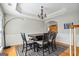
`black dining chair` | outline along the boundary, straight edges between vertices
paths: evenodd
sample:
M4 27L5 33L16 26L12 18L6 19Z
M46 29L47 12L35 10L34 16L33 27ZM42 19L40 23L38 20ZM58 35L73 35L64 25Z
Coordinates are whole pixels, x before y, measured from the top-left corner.
M33 45L33 41L27 41L25 34L26 33L21 33L21 35L23 42L23 47L22 52L23 52L25 47L26 51L25 49L25 55L27 55L27 50L28 52L31 48L32 50ZM30 47L29 49L27 48Z
M53 38L54 34L50 32L48 32L48 37L49 45L52 49L53 52Z
M48 32L49 36L49 46L53 47L52 48L52 52L54 47L56 50L56 40L57 32Z
M56 42L57 32L54 32L53 35L54 35L52 41L53 39L53 43L56 50L57 49Z
M37 48L37 53L41 48L43 52L43 57L45 54L44 53L48 51L49 51L49 55L50 53L50 51L48 43L48 36L47 35L49 34L45 33L44 34L42 38L42 40L38 41L36 41L37 45L38 45Z

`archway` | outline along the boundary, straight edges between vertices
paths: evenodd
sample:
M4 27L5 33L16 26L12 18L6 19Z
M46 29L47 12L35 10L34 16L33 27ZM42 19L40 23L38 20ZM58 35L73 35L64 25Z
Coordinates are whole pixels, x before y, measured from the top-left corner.
M56 32L58 32L58 26L56 21L49 21L48 24L48 30Z

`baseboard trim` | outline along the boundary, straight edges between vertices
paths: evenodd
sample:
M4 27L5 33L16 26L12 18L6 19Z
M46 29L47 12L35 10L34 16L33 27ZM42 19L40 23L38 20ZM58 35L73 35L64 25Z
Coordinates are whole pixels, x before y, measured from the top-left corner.
M67 48L69 47L69 44L67 44L62 42L56 41L56 44Z

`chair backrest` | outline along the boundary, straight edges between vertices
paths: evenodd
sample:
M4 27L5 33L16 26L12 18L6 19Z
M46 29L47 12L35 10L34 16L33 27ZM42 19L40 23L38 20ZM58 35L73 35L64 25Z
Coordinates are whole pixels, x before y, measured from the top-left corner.
M43 40L43 44L47 44L48 42L48 33L44 33Z
M44 33L43 40L43 42L48 42L48 33Z
M48 40L48 33L44 33L44 40Z
M42 40L43 36L43 35L39 36L36 36L37 40L38 41Z
M48 40L52 40L53 36L53 32L49 31L48 32Z
M53 32L49 31L48 34L49 38L48 36L49 40L52 40L56 38L57 34L57 32Z
M21 33L21 38L22 36L23 41L27 41L26 38L25 33Z
M54 32L53 35L53 39L55 39L57 35L57 32Z

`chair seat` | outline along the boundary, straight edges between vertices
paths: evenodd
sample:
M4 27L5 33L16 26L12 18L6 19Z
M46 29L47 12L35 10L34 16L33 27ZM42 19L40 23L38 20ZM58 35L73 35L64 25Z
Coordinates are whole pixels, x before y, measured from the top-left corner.
M51 42L53 41L49 39L49 42Z
M43 44L43 41L33 41L41 45ZM44 44L47 44L49 42L44 42Z
M42 41L33 41L39 44L42 44Z
M29 40L28 39L27 44L33 43L35 41L31 40Z

